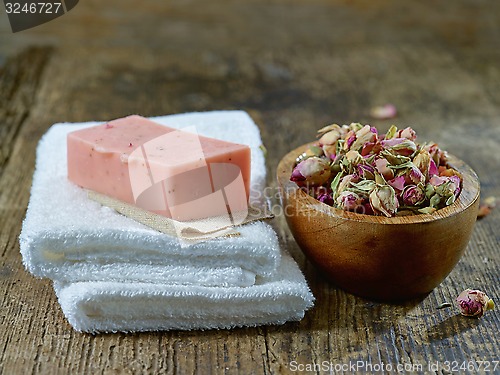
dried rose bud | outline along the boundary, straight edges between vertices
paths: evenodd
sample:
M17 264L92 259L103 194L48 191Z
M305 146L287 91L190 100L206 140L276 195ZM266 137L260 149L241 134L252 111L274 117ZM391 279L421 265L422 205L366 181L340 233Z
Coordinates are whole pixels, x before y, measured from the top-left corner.
M442 177L435 175L430 178L429 182L426 187L426 195L430 200L430 207L436 207L440 205L450 205L454 202L460 191L460 178L457 176L448 177L444 176Z
M411 181L413 184L424 183L425 181L425 177L421 171L414 165L412 165L409 169L407 173L407 180Z
M336 156L337 150L337 145L335 144L331 145L324 145L322 146L322 150L325 156L326 156L332 160L334 160Z
M496 207L497 203L497 198L494 196L490 196L484 199L484 204L488 205L491 209L492 208Z
M352 123L348 125L347 129L356 132L360 130L364 127L361 123Z
M432 186L436 187L435 191L441 195L447 197L451 195L458 196L460 189L460 183L461 181L459 177L455 175L449 177L445 176L439 176L435 175L430 178L429 182Z
M350 150L345 154L345 158L350 164L354 166L362 162L363 161L363 157L358 152L354 150Z
M337 124L333 124L325 126L317 131L319 137L324 134L332 130L342 130L342 127Z
M294 169L291 176L290 180L298 184L296 185L303 186L307 185L316 186L321 185L327 182L331 175L330 164L327 160L316 157L311 157L299 163Z
M461 311L461 315L472 317L476 317L480 318L488 310L494 310L494 304L493 300L488 297L485 293L479 290L466 289L462 292L459 295L456 299L457 304Z
M416 185L409 185L404 188L402 195L402 199L404 204L408 206L414 206L422 203L425 199L426 198L424 190L420 187Z
M407 127L407 128L400 130L396 133L395 137L401 138L405 138L411 140L411 141L415 141L417 137L416 133L411 127Z
M349 191L343 191L337 198L336 202L337 202L338 207L344 210L349 211L355 211L361 206L363 201L361 197L357 194L353 192Z
M393 118L397 116L397 111L396 107L392 104L385 104L387 105L373 107L370 111L370 116L375 119L381 119L379 120L389 119Z
M335 129L331 130L328 132L323 134L319 140L319 144L323 146L324 145L333 145L341 138L343 134L340 129Z
M370 125L366 125L363 127L355 133L355 141L348 147L352 150L356 150L356 151L363 147L366 143L374 143L377 139L377 134L376 129L369 126Z
M446 164L447 158L447 153L440 149L436 143L428 143L430 144L425 144L423 147L429 154L431 158L438 166Z
M378 172L387 180L394 178L394 174L393 170L387 165L389 164L387 160L383 158L380 158L375 160L375 167Z
M332 195L327 193L321 193L323 194L319 194L316 199L323 203L324 203L330 206L333 206L334 201L333 200Z
M388 185L379 185L370 193L369 200L374 212L379 212L383 214L388 217L396 216L395 215L399 205L394 189Z
M337 196L350 186L351 184L359 181L359 177L355 174L351 174L344 176L340 181L337 188L337 190L335 196Z
M431 157L428 151L424 149L421 149L419 153L415 156L413 160L413 164L419 169L426 178L427 179L429 175L429 170Z

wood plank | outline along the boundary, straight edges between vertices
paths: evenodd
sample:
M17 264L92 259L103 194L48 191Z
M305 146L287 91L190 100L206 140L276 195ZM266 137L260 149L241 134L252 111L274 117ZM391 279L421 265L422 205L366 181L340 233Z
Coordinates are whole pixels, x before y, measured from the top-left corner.
M440 24L440 20L458 33L463 15L458 9L448 13L435 4L405 5L389 1L371 5L367 2L347 3L339 1L333 5L320 2L295 8L287 4L236 4L229 7L246 16L246 30L253 30L257 37L251 41L242 30L231 37L224 35L224 27L238 29L238 21L226 12L220 17L215 5L204 5L191 13L174 4L168 14L177 27L165 31L173 43L148 55L154 41L140 45L138 39L111 44L113 25L85 48L64 39L57 50L28 50L4 65L0 80L0 108L10 108L0 113L0 119L9 126L1 129L3 162L0 180L0 333L0 373L230 373L253 374L292 373L291 364L345 364L351 361L416 365L447 361L492 360L500 350L500 341L491 334L500 331L499 310L487 313L481 320L461 318L455 309L436 310L439 303L452 301L464 287L484 288L493 298L499 295L499 238L500 209L478 222L466 254L448 278L425 299L398 305L376 303L352 296L324 281L305 259L281 216L273 223L284 244L301 266L316 297L316 305L302 321L281 326L217 331L91 335L75 333L63 317L49 281L32 278L22 267L17 238L28 199L37 141L53 122L105 119L132 113L155 115L196 110L244 108L248 111L260 126L268 151L269 184L274 187L274 170L279 160L288 150L312 139L317 128L329 122L369 121L367 110L372 105L393 101L401 112L395 123L414 126L423 139L434 139L473 166L479 174L484 194L500 196L499 154L496 147L500 142L495 53L488 51L492 27L455 35ZM76 20L69 15L40 29L41 40ZM381 26L371 22L393 6L407 15L403 18L393 17ZM190 26L201 39L176 42L175 30ZM107 16L93 15L91 5L78 4L84 16L103 26ZM203 34L207 24L220 24L215 50L210 34ZM153 26L163 24L166 14L146 16ZM271 38L271 26L288 31ZM376 126L389 127L390 121L373 121ZM235 48L244 41L249 44L246 51ZM127 5L117 13L125 18ZM335 22L336 32L325 33ZM482 9L478 19L489 19ZM382 44L372 34L391 42ZM468 44L476 35L477 45ZM486 56L482 66L477 58ZM173 19L179 15L185 24ZM287 27L290 20L298 27Z
M13 144L22 125L28 116L34 101L37 88L45 66L50 55L51 48L45 47L34 47L26 50L20 55L14 59L8 60L3 68L0 69L0 117L2 121L0 128L0 176L11 154Z

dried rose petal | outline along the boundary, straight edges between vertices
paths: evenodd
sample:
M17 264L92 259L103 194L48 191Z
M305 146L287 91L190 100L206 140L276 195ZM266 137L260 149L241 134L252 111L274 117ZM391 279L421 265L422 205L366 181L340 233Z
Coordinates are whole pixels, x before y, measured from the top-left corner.
M390 139L385 139L380 142L383 147L386 148L390 148L401 143L406 139L402 138L392 138Z
M492 196L491 196L487 198L480 204L477 216L478 220L483 218L491 213L492 209L496 207L497 201L496 197Z
M428 172L429 176L439 175L438 169L433 159L430 159L429 165L429 169Z
M386 182L395 189L401 191L405 188L404 187L405 181L404 176L399 176Z
M489 196L484 200L484 204L488 205L491 209L492 208L496 207L497 202L497 198L494 196Z
M416 144L412 141L408 139L404 138L394 138L387 140L383 140L380 142L383 148L391 150L394 153L399 155L408 156L412 155L417 149Z
M375 160L375 167L378 172L387 180L394 178L394 173L391 168L388 167L388 163L389 164L387 160L383 158L381 158Z
M370 111L370 115L372 118L381 120L393 118L397 116L397 111L396 107L392 104L384 104L386 105L373 107Z
M357 167L357 172L359 176L365 179L373 180L375 178L374 171L375 173L375 169L370 165L366 164L358 164Z
M436 187L439 186L447 181L447 178L445 177L443 177L435 175L430 178L429 182L431 185Z
M290 180L296 182L300 186L310 185L313 186L321 185L327 182L331 176L330 163L324 159L316 157L311 157L299 163L294 169L291 176Z
M455 188L454 193L455 197L458 197L459 194L461 189L460 186L461 181L460 177L456 175L451 175L453 176L448 177L451 182L455 185Z
M378 144L375 142L366 142L363 146L361 151L361 155L364 156L368 155L373 152L375 147Z
M454 175L459 177L461 176L459 172L452 168L449 168L445 166L438 166L439 176L445 176L450 177Z
M491 209L488 205L482 204L479 207L477 215L478 220L483 218L491 213Z
M488 310L494 309L494 302L483 292L479 290L466 289L462 292L459 295L456 299L457 304L461 311L461 314L465 316L476 317L481 317Z
M348 132L345 139L344 148L345 150L349 150L356 139L356 137L355 132L351 130L351 131Z
M407 174L408 179L414 184L423 183L425 182L425 177L419 169L414 165L412 165L409 169L409 170Z

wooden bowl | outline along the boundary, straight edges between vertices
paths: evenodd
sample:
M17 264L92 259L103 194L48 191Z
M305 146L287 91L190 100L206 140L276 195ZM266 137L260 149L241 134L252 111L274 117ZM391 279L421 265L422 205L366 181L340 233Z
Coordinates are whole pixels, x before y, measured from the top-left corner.
M431 214L423 214L390 218L379 216L365 215L341 210L322 203L306 194L293 182L289 180L297 156L307 149L308 144L289 152L279 163L277 173L283 211L292 234L308 259L331 280L341 288L351 293L371 299L387 301L396 301L414 298L427 294L443 281L457 263L464 252L472 233L478 210L479 200L479 184L477 176L471 168L462 161L450 155L449 164L463 175L462 191L454 203Z

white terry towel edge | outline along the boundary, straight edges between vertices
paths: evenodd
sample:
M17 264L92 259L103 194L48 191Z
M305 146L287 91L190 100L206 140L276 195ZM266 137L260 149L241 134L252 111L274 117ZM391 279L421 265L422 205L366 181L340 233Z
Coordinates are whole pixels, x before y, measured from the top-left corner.
M306 310L312 307L314 299L301 272L292 258L286 254L282 254L282 262L274 276L259 279L255 285L247 287L217 287L164 285L141 283L84 282L68 284L55 282L54 287L63 311L69 322L77 331L94 333L103 332L129 332L167 330L217 329L274 324L282 324L288 321L297 321L303 318Z

